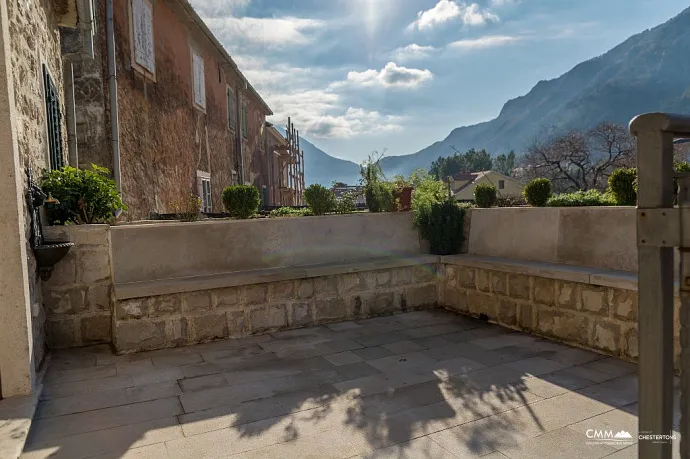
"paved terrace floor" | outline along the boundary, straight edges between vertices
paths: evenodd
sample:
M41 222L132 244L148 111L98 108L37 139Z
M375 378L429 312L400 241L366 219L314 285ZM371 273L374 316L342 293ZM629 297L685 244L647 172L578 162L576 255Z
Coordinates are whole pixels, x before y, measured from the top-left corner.
M268 335L123 356L113 356L105 346L54 353L45 381L44 391L24 453L23 458L205 458L228 457L238 459L261 458L477 458L637 458L635 443L588 444L586 429L624 430L637 438L637 382L635 365L440 310L405 314L275 333ZM679 457L677 440L674 455Z

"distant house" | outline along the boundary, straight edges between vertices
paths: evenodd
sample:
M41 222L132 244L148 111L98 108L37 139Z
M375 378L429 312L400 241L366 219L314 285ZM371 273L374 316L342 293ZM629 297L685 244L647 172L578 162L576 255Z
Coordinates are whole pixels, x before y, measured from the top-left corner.
M352 194L354 198L356 206L359 207L366 207L366 201L364 191L364 187L360 186L349 186L343 183L335 183L331 190L335 194L336 198L340 198L347 193Z
M474 190L478 184L486 184L496 186L498 197L520 197L524 188L524 184L518 180L494 171L481 171L483 172L465 173L460 173L449 177L450 181L450 187L453 192L455 199L459 201L470 201L474 200Z

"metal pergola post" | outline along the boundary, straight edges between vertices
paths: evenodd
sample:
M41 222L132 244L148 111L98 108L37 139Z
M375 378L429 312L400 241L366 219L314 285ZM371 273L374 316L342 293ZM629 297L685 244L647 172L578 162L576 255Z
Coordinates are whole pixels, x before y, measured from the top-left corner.
M680 247L683 254L681 273L690 269L690 257L685 261L684 246L681 235L690 230L682 227L681 211L674 206L673 138L690 134L690 117L668 114L652 113L635 117L630 124L630 129L637 139L638 189L637 229L638 257L638 282L639 390L639 435L671 435L673 428L673 371L674 349L673 326L674 278L673 247ZM690 388L690 320L684 320L684 313L689 309L681 303L681 378L682 392L681 458L689 457L690 423L688 407ZM638 449L640 459L671 459L671 442L640 439ZM685 284L681 279L681 296L684 303L683 284L690 290L690 275Z

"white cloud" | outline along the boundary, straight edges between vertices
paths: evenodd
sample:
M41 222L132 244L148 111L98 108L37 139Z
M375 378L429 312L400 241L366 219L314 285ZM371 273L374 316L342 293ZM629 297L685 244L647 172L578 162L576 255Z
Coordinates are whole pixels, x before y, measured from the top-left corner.
M439 50L432 46L424 46L413 43L403 47L399 47L391 52L391 55L394 60L401 62L406 62L428 58Z
M519 3L519 0L491 0L490 3L493 7L497 7L498 8L509 5L513 5Z
M232 43L239 38L250 43L277 47L281 46L302 45L309 44L315 39L314 32L324 27L325 23L319 20L293 17L269 18L237 17L230 16L221 18L206 18L207 25L218 34L220 38Z
M471 39L465 39L452 42L447 45L448 48L465 49L477 49L501 46L513 42L520 40L521 37L501 35L488 35L482 37Z
M431 29L441 24L458 19L464 24L470 26L479 26L484 25L489 22L499 22L499 17L490 10L486 8L482 8L476 3L467 4L465 3L459 3L453 0L440 0L432 9L417 12L417 19L408 26L408 30L424 30Z
M205 17L211 17L226 16L233 12L247 7L251 2L251 0L190 0L190 2L199 15Z
M399 66L394 62L389 62L379 71L373 69L369 69L361 72L353 71L349 72L347 76L347 83L358 86L379 86L388 87L411 88L416 87L425 82L431 80L433 76L432 72L427 69L416 69ZM342 83L336 83L335 87L339 86Z

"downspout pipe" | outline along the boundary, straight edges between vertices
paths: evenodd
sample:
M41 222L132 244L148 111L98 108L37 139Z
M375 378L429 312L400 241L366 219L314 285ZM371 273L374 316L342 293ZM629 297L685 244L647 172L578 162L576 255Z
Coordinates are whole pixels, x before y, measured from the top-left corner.
M113 4L114 0L106 0L106 26L107 48L108 74L109 84L110 104L111 135L113 159L113 174L118 192L121 193L121 174L119 144L119 131L118 108L117 86L115 52L115 41Z

